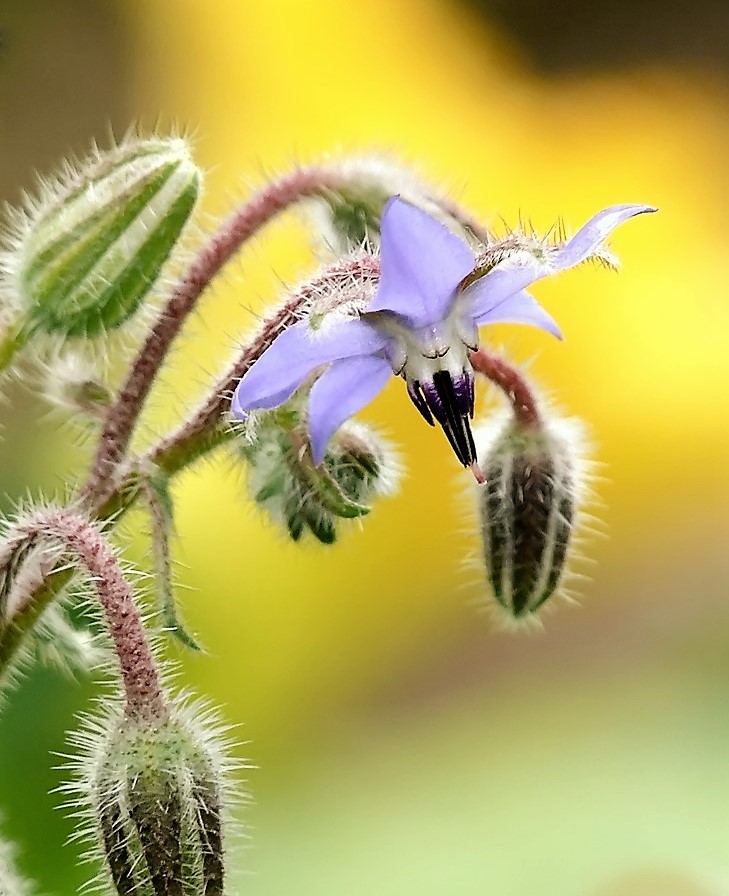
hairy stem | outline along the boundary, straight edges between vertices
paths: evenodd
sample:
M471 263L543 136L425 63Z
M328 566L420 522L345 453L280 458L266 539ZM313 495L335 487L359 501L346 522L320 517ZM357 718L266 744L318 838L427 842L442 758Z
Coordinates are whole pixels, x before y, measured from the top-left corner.
M9 539L14 542L49 539L57 543L87 571L94 585L118 662L128 715L135 718L164 718L167 710L157 667L151 652L138 608L115 553L94 525L70 510L46 509L38 511L19 522ZM18 640L18 635L27 631L53 596L70 578L71 570L58 568L41 577L41 582L19 603L10 619L0 632L0 662ZM5 632L12 634L5 644Z
M264 321L258 333L214 386L205 402L194 415L177 430L159 442L149 455L151 461L169 473L178 469L186 457L199 457L200 449L217 429L229 405L231 395L239 380L282 331L300 319L316 297L336 293L354 282L361 282L363 287L375 285L379 278L380 267L379 258L369 254L362 254L331 265L315 278L299 287L286 302Z
M527 381L519 370L511 365L505 359L486 351L483 347L470 354L469 359L475 371L483 375L496 385L504 392L510 403L517 421L524 427L528 429L538 428L541 424L541 418L537 405L536 399Z
M220 378L199 410L176 431L164 438L139 460L129 462L111 479L107 488L94 492L88 491L84 497L85 511L96 520L117 520L144 494L145 470L154 467L170 478L206 454L236 437L235 431L225 418L231 394L241 376L263 353L283 329L293 324L306 313L315 298L348 288L349 297L356 305L358 289L367 298L366 291L375 285L379 277L379 259L375 256L364 254L329 265L319 276L301 286L265 321L252 341L245 347L226 373ZM17 649L24 633L43 609L64 587L71 575L68 570L56 567L28 593L27 624L20 629L14 627L0 633L0 670L6 664Z
M172 292L132 365L115 403L109 409L94 464L84 489L84 498L90 503L107 488L110 475L125 455L135 426L151 387L172 343L206 287L244 243L280 212L299 200L342 186L342 176L335 167L314 166L299 169L266 186L234 212L223 224L198 255Z

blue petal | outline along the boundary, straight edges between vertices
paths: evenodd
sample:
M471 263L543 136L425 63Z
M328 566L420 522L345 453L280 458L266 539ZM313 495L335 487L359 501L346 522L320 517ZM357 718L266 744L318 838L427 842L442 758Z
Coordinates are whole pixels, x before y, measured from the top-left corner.
M486 316L511 296L520 292L537 280L551 272L550 268L543 262L523 252L519 258L518 262L514 259L507 259L471 285L463 293L458 302L464 313L473 318L476 322L483 321Z
M343 422L373 400L385 386L393 374L388 362L378 357L364 356L337 361L316 381L311 391L309 405L309 431L314 462L318 465L323 460L327 446L333 434Z
M479 319L509 296L521 291L540 279L584 262L597 251L615 228L636 215L656 211L653 207L642 205L619 205L605 209L594 216L559 250L540 259L524 252L515 257L508 258L465 290L459 299L464 311L475 319Z
M479 315L474 322L479 325L503 323L530 325L541 329L562 340L561 332L555 321L529 293L523 290L508 297L497 306Z
M616 205L603 210L591 218L565 245L557 254L553 262L553 271L560 271L581 263L595 253L600 247L603 242L618 226L636 215L655 212L656 208L646 205Z
M314 332L305 320L298 323L283 332L242 377L235 391L231 408L236 417L253 409L273 408L287 400L313 370L322 365L339 359L376 353L385 347L388 338L379 334L374 327L356 318Z
M378 290L368 311L387 311L402 317L411 327L418 328L441 321L448 315L457 285L474 267L474 256L467 243L421 209L394 197L386 205L382 216L381 233L381 278Z

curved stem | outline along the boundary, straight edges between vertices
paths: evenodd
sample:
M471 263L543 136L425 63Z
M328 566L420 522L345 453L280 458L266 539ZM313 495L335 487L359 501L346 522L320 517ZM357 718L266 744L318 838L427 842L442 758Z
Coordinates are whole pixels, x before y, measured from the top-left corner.
M85 568L91 578L104 614L106 624L118 662L125 696L126 712L133 718L163 718L168 711L162 689L158 670L148 642L139 611L116 555L98 530L84 518L68 510L45 509L28 516L17 525L8 542L12 546L21 542L49 538L57 542ZM38 617L50 599L70 577L70 570L57 568L42 578L41 583L19 603L0 635L0 659L9 656L9 650ZM9 645L5 643L5 632L10 632Z
M153 382L175 338L206 287L244 243L280 212L298 200L342 186L342 174L335 168L313 166L300 169L266 186L230 216L202 250L176 286L134 361L115 403L109 409L93 467L83 492L85 500L91 502L108 487L109 476L125 455L135 426Z
M537 429L541 424L541 418L537 405L536 399L527 381L521 372L502 358L487 351L480 347L476 352L472 352L469 357L473 369L487 378L503 391L511 404L517 421L526 429Z
M376 284L380 271L380 258L369 254L363 254L331 264L317 276L294 291L290 298L265 320L258 333L214 386L205 402L194 415L174 432L159 442L149 455L149 459L167 472L175 471L186 456L197 457L204 451L208 439L213 436L228 407L231 395L239 380L282 331L300 319L316 297L335 296L343 290L360 280L363 288Z
M287 301L264 322L255 338L246 346L227 372L222 376L200 409L180 428L162 440L140 459L127 465L106 487L95 492L87 491L80 506L94 519L116 521L134 504L143 492L145 469L153 465L170 477L175 475L207 453L236 438L236 432L224 418L232 391L242 375L268 347L282 330L296 322L315 298L335 294L346 287L348 298L354 302L358 299L356 287L358 278L363 292L374 284L379 276L379 258L366 254L338 262L325 269L321 274L297 289ZM29 591L22 630L16 626L0 631L0 670L4 667L19 647L22 637L43 609L66 585L72 573L59 563Z

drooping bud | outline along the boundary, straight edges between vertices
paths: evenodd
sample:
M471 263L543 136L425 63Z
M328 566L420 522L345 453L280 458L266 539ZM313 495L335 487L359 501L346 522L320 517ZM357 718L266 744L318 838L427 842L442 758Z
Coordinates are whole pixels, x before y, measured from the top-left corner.
M496 602L514 619L524 619L536 613L560 586L568 559L583 486L583 470L579 452L575 446L575 437L579 435L569 421L555 421L527 427L511 418L507 422L476 434L480 461L487 483L478 490L478 509L485 569Z
M197 200L201 174L192 160L186 142L180 138L130 139L109 152L97 152L77 166L68 165L52 182L44 182L40 198L28 202L11 223L15 231L2 263L4 288L24 311L23 337L25 341L36 333L55 334L65 338L89 338L121 326L135 313L159 277L161 269L176 244Z
M224 794L222 759L218 747L189 710L181 712L174 710L166 720L132 719L121 713L111 721L110 733L102 738L87 734L76 737L89 755L81 769L91 780L79 782L83 798L95 823L95 833L108 874L119 896L143 893L153 896L223 896L225 872L222 811Z
M255 432L243 442L241 450L250 467L249 484L254 499L275 521L284 523L293 541L298 541L308 529L321 543L331 544L337 539L337 520L358 518L370 513L372 500L378 496L392 493L397 486L399 467L389 446L367 428L350 422L341 427L330 442L324 459L318 467L313 461L298 403L295 399L277 410L256 414Z

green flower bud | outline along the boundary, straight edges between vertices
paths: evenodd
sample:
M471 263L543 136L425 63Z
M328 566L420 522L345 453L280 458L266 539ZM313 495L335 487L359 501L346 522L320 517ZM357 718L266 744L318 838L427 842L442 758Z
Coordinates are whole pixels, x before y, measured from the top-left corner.
M341 427L331 441L323 462L317 467L313 461L296 399L280 408L255 415L255 433L243 442L241 450L250 467L249 484L254 500L275 520L285 525L291 538L297 542L307 530L323 543L330 544L337 540L337 520L358 518L370 513L373 498L395 491L399 469L390 449L366 427L350 422Z
M565 421L551 422L542 427L527 428L510 418L508 423L499 427L495 434L477 433L481 466L487 482L478 491L479 520L482 538L485 570L496 602L513 619L524 619L536 613L560 586L571 547L581 491L582 467L579 455L574 446L573 433L568 433Z
M181 715L174 712L163 720L133 720L123 716L115 720L110 736L98 745L95 760L91 769L90 800L106 868L119 896L138 894L153 896L223 896L225 875L221 813L222 791L220 760L209 740Z
M336 188L330 187L314 201L313 207L317 214L316 227L321 232L324 243L338 255L345 255L364 246L375 247L379 245L381 216L386 200L395 195L399 195L453 226L454 221L438 204L424 184L406 167L378 157L362 157L343 161L338 167L341 177L341 185Z
M201 176L183 139L133 139L108 152L97 152L76 167L68 166L53 182L44 184L41 198L26 203L26 209L15 217L15 235L3 262L5 289L14 294L15 303L24 310L24 338L40 333L89 338L121 326L136 312L158 278L162 267L177 243L198 197Z

